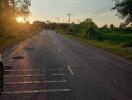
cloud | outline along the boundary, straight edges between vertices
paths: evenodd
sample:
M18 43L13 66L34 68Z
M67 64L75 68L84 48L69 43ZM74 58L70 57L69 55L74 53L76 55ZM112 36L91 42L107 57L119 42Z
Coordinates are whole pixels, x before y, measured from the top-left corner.
M76 4L80 4L82 2L79 0L72 0L72 3Z

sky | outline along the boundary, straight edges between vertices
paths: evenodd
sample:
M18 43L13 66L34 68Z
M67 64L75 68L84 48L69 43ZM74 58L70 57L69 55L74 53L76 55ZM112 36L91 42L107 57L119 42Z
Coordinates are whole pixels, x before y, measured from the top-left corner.
M67 14L72 14L71 18L71 22L73 22L77 23L77 20L83 21L84 20L87 18L92 18L95 23L99 26L103 26L105 24L113 24L117 26L123 21L117 16L114 15L116 15L116 11L112 11L110 10L114 5L116 3L111 0L31 0L31 6L30 8L31 12L30 21L32 22L36 20L43 21L48 21L57 22L57 19L55 18L60 18L60 22L68 22L68 18Z

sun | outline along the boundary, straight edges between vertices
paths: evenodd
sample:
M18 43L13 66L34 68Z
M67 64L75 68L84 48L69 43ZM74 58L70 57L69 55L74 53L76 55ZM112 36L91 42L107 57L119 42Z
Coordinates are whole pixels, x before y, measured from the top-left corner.
M19 17L16 17L16 21L19 23L23 23L24 21L24 20L21 16L17 16Z

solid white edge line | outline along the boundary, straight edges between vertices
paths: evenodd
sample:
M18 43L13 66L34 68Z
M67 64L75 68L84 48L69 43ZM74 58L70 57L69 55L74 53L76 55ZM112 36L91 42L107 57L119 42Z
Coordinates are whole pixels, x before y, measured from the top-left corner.
M51 89L47 90L40 90L26 91L18 91L8 92L4 91L6 92L2 92L2 94L28 94L41 93L46 93L59 92L70 92L72 90L70 89Z
M74 75L74 73L69 64L67 67L71 75Z

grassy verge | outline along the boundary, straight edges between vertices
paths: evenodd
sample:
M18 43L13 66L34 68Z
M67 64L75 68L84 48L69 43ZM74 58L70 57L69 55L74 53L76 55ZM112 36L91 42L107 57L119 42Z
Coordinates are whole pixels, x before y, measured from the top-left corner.
M109 41L104 41L102 42L94 40L90 40L84 39L70 35L66 34L62 32L61 33L62 35L71 39L73 39L81 42L82 43L88 44L94 46L98 48L100 48L104 50L109 51L113 53L128 59L132 60L132 48L123 47L122 44L114 44Z
M32 33L19 33L19 34L13 37L0 37L0 51L2 52L5 48L16 44L32 36L34 34Z

